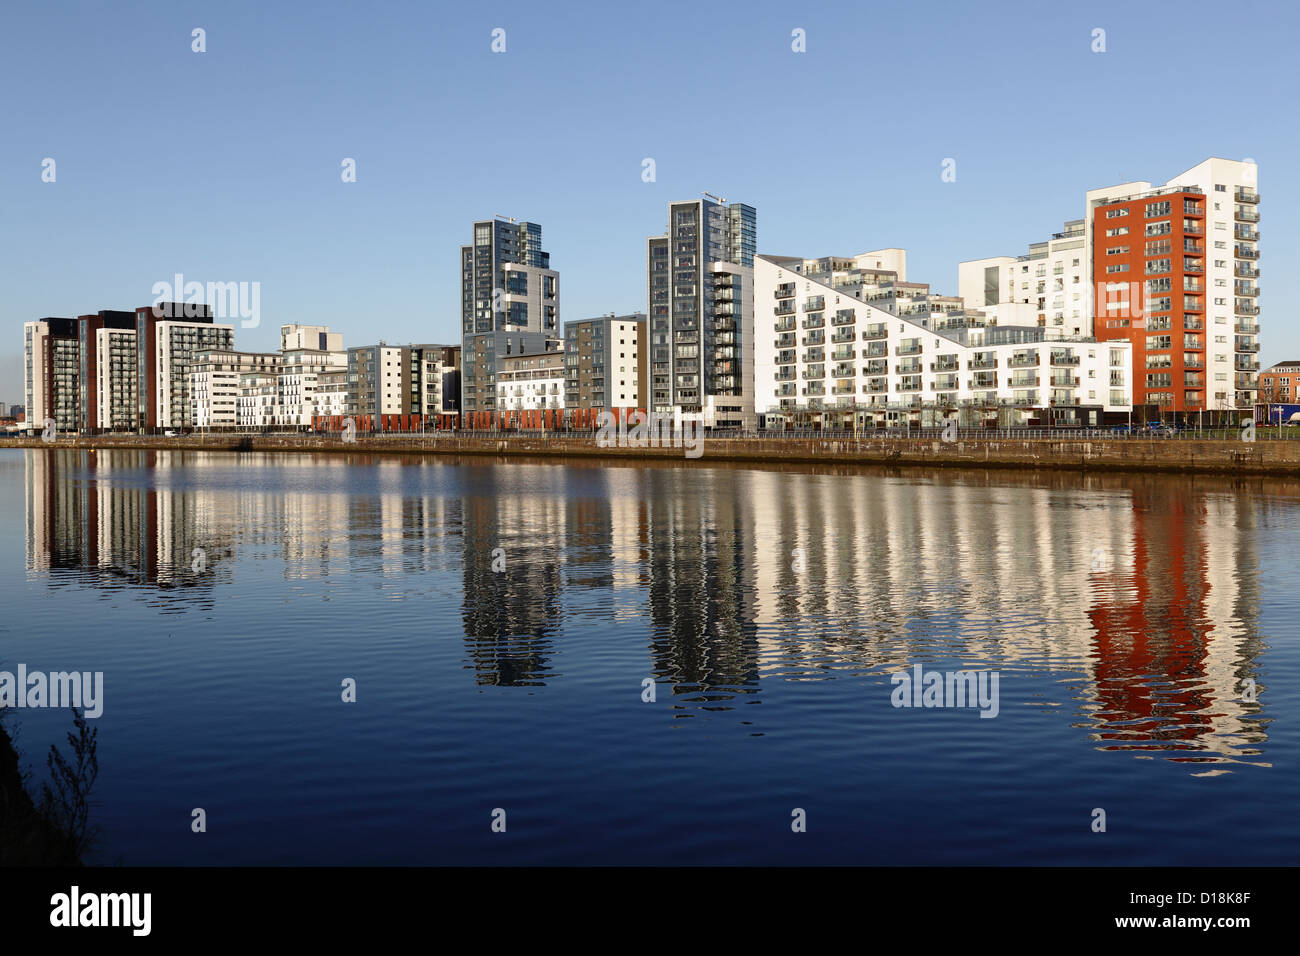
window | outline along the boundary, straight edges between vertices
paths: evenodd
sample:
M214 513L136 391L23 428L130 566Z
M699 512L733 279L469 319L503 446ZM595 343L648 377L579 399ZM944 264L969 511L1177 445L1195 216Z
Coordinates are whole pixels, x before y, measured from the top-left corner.
M1128 215L1129 211L1127 208L1121 208L1117 209L1111 209L1106 211L1106 218L1114 218Z
M1107 237L1112 237L1121 236L1129 234L1129 227L1125 226L1109 229L1105 232Z

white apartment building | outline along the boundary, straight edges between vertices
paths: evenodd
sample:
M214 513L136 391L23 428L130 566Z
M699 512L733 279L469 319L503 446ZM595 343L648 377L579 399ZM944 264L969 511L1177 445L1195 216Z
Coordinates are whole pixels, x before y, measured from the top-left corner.
M968 308L978 309L998 325L1040 325L1061 330L1065 335L1093 336L1089 279L1091 268L1084 219L1065 222L1062 231L1048 240L1031 244L1027 255L1016 257L1004 256L961 262L958 269L958 294Z
M565 408L566 370L564 351L548 351L507 357L502 361L496 384L497 410L509 411Z
M273 428L275 424L278 390L277 386L278 372L273 364L243 371L238 374L237 397L237 427L242 431L259 431Z
M192 420L195 427L203 429L236 429L242 426L241 414L245 376L254 372L275 378L280 357L275 353L259 353L241 352L230 349L213 349L197 352L190 367L190 393L193 404Z
M96 394L95 427L102 430L128 430L136 427L137 373L136 336L133 330L100 328L95 332Z
M199 352L209 350L233 350L233 325L169 320L158 320L153 328L153 357L155 402L161 427L186 428L194 425L195 404L190 393L190 367Z
M1132 371L1130 346L1126 342L1104 343L1044 326L994 326L979 311L964 312L959 298L929 295L926 285L901 281L896 273L864 265L873 261L867 256L807 260L763 255L755 256L755 410L771 421L811 415L827 427L931 425L954 416L964 425L979 425L996 419L1002 425L1103 424L1102 413L1126 411Z

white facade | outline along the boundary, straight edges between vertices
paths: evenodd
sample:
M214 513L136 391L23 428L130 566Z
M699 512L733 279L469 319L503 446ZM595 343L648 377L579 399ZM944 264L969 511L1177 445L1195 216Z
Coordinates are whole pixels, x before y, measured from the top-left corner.
M1004 256L961 262L958 269L958 293L968 308L978 309L998 325L1040 325L1061 330L1064 335L1093 336L1090 288L1090 254L1084 220L1065 222L1062 232L1045 241L1031 244L1028 255L1017 257Z
M167 428L180 428L194 425L195 406L190 393L190 367L196 354L202 351L218 349L228 350L233 348L233 326L217 324L168 320L156 322L153 343L156 373L155 398L160 426Z
M1029 420L1031 409L1055 406L1099 405L1109 412L1127 409L1132 370L1129 343L1100 343L1085 337L1066 336L1051 328L989 326L982 315L946 309L952 299L936 296L926 303L910 283L854 284L846 272L802 274L807 260L755 256L756 409L759 413L831 410L866 413L878 423L914 421L926 405L939 410L964 407L1010 407L1014 424ZM894 311L873 303L891 303Z
M502 370L498 372L496 387L497 409L503 411L547 409L563 409L565 405L565 353L560 350L543 353L512 357L506 360Z
M137 377L136 336L133 330L101 328L96 331L94 362L96 366L96 420L93 427L103 430L133 429L136 424Z
M198 428L234 429L241 426L242 385L245 375L254 370L273 377L280 357L274 353L248 353L229 350L214 350L196 353L189 375L193 425Z
M304 429L310 426L314 415L328 414L318 408L319 379L323 372L347 370L347 351L318 351L310 349L294 348L282 352L278 367L277 390L277 406L274 416L276 425Z

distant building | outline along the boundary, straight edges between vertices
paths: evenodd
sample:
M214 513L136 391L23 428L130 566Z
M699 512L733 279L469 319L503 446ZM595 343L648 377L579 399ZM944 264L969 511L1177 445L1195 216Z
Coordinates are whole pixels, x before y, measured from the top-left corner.
M461 247L462 335L461 412L467 416L493 411L496 403L496 376L505 357L560 349L559 324L559 274L550 268L549 254L541 248L541 225L498 218L473 223L473 244Z
M24 324L24 395L28 421L39 427L52 418L58 431L74 431L79 425L80 365L78 323L74 318L47 317Z
M565 323L565 408L604 410L616 409L649 409L648 375L647 318L643 312L620 316L612 314L596 318Z
M357 427L366 430L419 430L444 414L445 403L443 394L445 366L455 361L455 354L446 345L422 345L392 346L381 343L374 346L354 347L347 349L348 415L357 420Z
M342 334L329 331L328 327L290 324L281 327L281 350L278 368L276 403L272 422L276 427L304 430L311 426L315 417L324 413L318 408L317 394L321 374L331 371L346 371L348 363L347 351L343 348Z
M1287 404L1300 403L1300 361L1290 361L1276 364L1259 374L1259 403L1282 403Z

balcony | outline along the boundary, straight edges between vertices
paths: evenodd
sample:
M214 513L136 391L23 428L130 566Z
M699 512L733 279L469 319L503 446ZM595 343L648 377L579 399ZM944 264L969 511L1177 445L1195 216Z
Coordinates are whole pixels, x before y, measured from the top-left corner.
M1253 242L1260 240L1260 233L1248 226L1237 225L1234 230L1234 237L1239 240Z
M895 368L895 373L899 375L913 375L920 374L922 370L921 366L919 362L912 362L908 363L899 363Z
M1203 223L1192 222L1184 223L1183 230L1184 233L1190 235L1203 235L1205 231Z
M778 286L774 293L775 299L792 298L795 296L795 283L786 283Z
M854 342L856 338L854 331L850 329L835 332L830 338L830 342L834 344Z
M1039 377L1035 376L1013 376L1009 383L1009 388L1036 388L1040 383Z
M998 364L995 356L994 358L974 359L969 360L966 367L971 370L988 369L996 369Z
M1205 214L1204 210L1204 206L1198 203L1185 201L1183 211L1185 216L1194 216L1203 218Z
M1258 335L1261 326L1256 322L1245 322L1239 321L1234 326L1234 333L1244 335Z
M854 324L856 318L854 310L837 310L832 319L832 324L837 326L850 325Z
M1203 274L1205 270L1202 260L1185 260L1184 265L1184 271L1189 274Z
M1239 188L1234 193L1234 201L1238 203L1246 203L1257 204L1260 199L1259 193L1246 188Z
M900 345L896 347L895 354L899 356L919 355L922 351L922 346L919 342L909 345Z
M810 314L806 316L802 326L805 330L810 329L819 329L825 327L824 314L818 313L816 314Z
M888 337L888 330L884 324L877 324L875 325L870 325L863 331L862 336L864 340L884 339Z
M1080 363L1080 356L1067 353L1053 352L1051 356L1050 364L1056 366L1078 366Z
M1238 341L1235 345L1235 351L1239 353L1257 353L1261 346L1256 342L1244 342Z
M1062 376L1053 374L1050 379L1050 386L1054 388L1078 388L1080 384L1080 378L1072 376Z
M1196 279L1184 279L1183 289L1184 293L1203 294L1205 290L1203 281Z
M825 301L824 296L814 296L806 299L804 307L804 312L813 312L822 310L825 306Z
M835 361L853 361L856 357L856 350L850 349L837 348L832 351L831 359Z
M1184 330L1193 331L1201 331L1204 327L1203 321L1193 316L1184 316L1183 325Z
M1238 358L1234 362L1234 369L1241 372L1250 371L1258 371L1261 363L1257 360Z
M1007 362L1009 368L1016 368L1037 367L1039 363L1038 353L1034 353L1019 355L1012 355Z
M1194 299L1184 299L1183 311L1187 312L1200 313L1204 313L1204 305L1202 301Z
M1247 282L1238 282L1234 284L1234 294L1238 296L1254 297L1259 295L1259 290L1257 286Z
M832 367L832 377L839 378L853 377L856 374L852 363L841 363Z
M1235 220L1239 222L1257 223L1261 219L1258 210L1246 208L1236 208L1234 216Z
M1184 369L1195 369L1204 368L1204 360L1198 356L1185 356L1183 362Z
M1204 243L1196 240L1184 240L1183 247L1183 253L1204 254Z
M1239 259L1254 260L1259 259L1259 251L1251 247L1238 246L1233 248L1235 257Z
M959 370L959 362L955 359L949 359L930 363L929 367L931 372L950 372Z
M1239 315L1259 315L1260 311L1259 306L1248 302L1237 302L1234 308L1234 312Z
M977 377L968 379L967 387L972 390L979 389L995 389L997 386L996 374L986 378Z
M778 316L792 315L796 312L794 300L786 300L778 303L774 310L774 314Z

